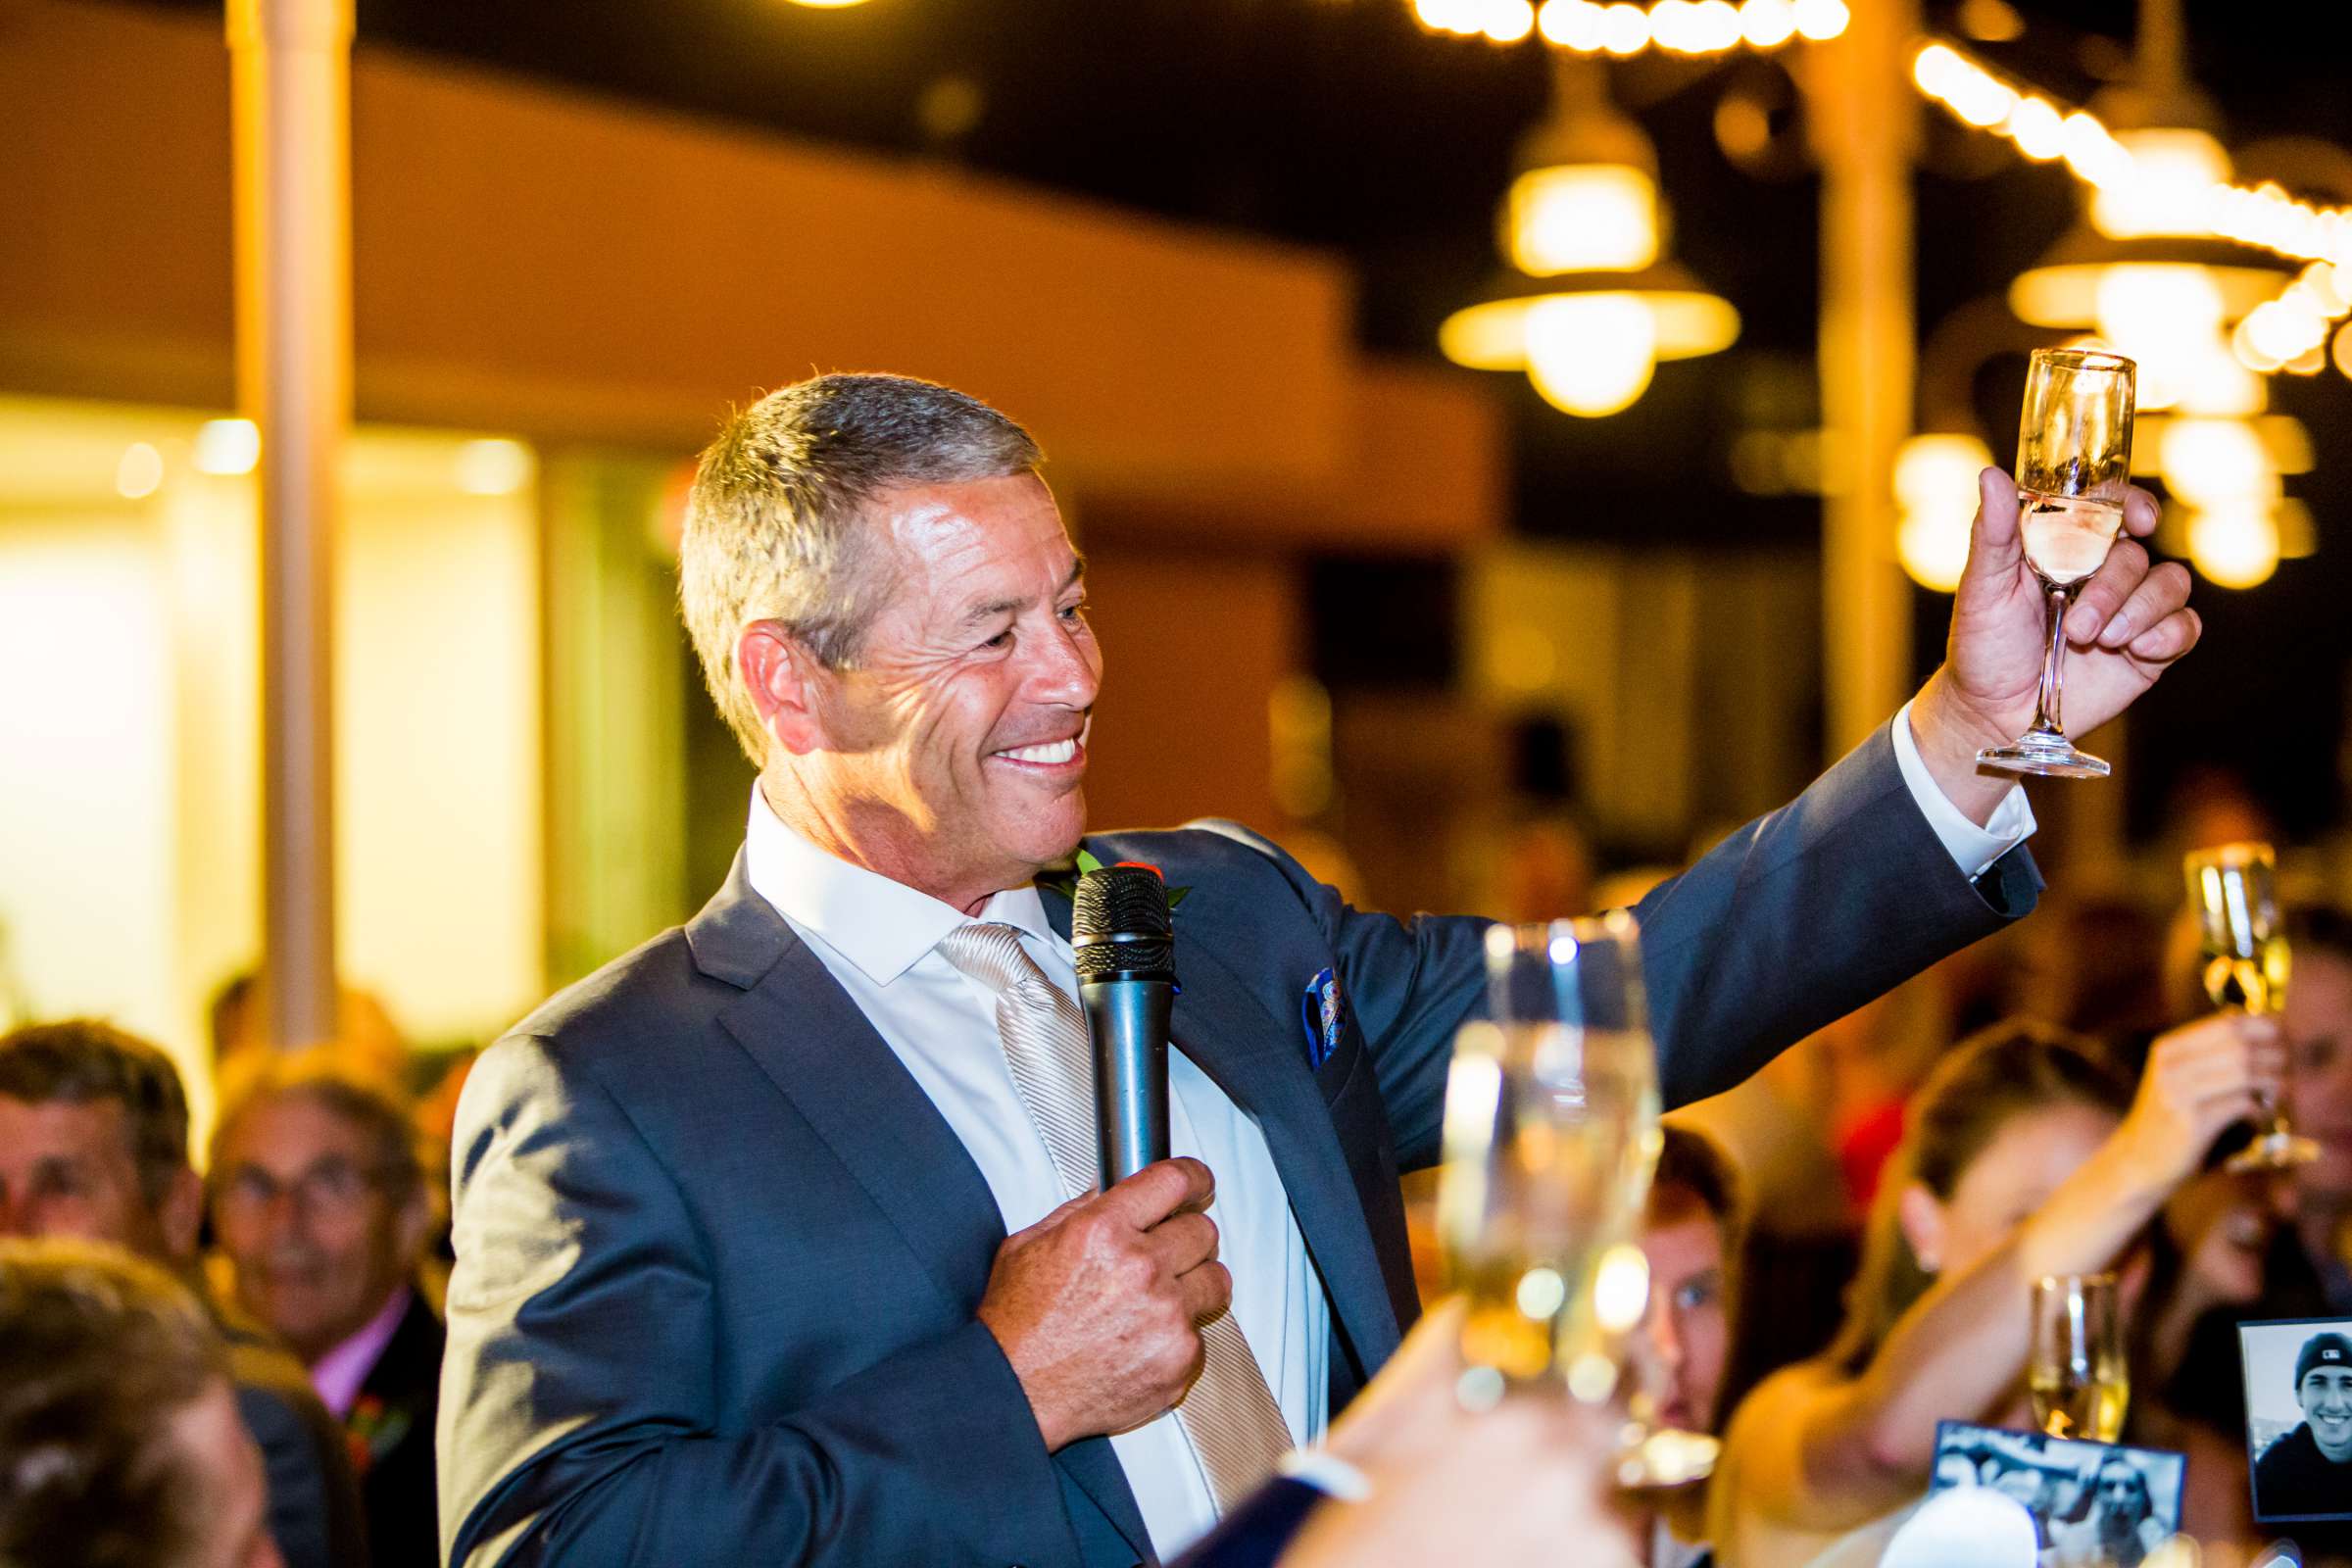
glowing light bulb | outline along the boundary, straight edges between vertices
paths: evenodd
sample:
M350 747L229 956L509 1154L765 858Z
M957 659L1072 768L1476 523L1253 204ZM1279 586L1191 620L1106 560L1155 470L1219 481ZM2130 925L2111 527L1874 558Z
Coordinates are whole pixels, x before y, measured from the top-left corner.
M1744 0L1739 12L1742 35L1749 44L1759 49L1775 49L1788 42L1796 30L1793 9L1788 0Z
M2190 506L2209 512L2245 505L2267 511L2279 495L2279 476L2271 455L2250 423L2237 419L2183 417L2168 421L2160 443L2159 462L2166 486Z
M162 486L165 475L165 463L159 450L150 443L136 442L127 447L119 461L116 478L117 493L126 500L141 500L153 494Z
M1991 463L1989 450L1974 435L1930 433L1911 438L1899 449L1894 471L1894 488L1901 510L1897 540L1898 561L1911 578L1933 591L1951 592L1958 586L1966 562L1981 470Z
M1480 29L1494 42L1507 44L1523 40L1533 32L1537 20L1532 0L1489 0Z
M2100 233L2116 238L2203 233L2213 188L2228 181L2230 171L2228 155L2214 138L2202 131L2184 128L2151 128L2126 132L2114 139L2129 157L2130 175L2101 184L2091 204L2090 220Z
M2240 589L2253 587L2268 579L2276 570L2281 550L2276 518L2268 506L2240 503L2211 510L2200 510L2190 516L2187 532L2190 558L2200 574L2220 586Z
M1623 0L1605 7L1603 21L1603 46L1609 53L1628 58L1648 46L1651 39L1651 30L1648 17L1641 8Z
M1594 418L1618 412L1638 400L1652 378L1655 363L1655 324L1647 306L1631 295L1596 294L1546 298L1529 307L1526 318L1526 348L1529 378L1546 401L1567 414Z
M1655 183L1644 171L1622 165L1563 165L1531 171L1514 181L1506 200L1513 264L1533 276L1546 276L1577 270L1639 270L1655 261L1657 246Z
M230 476L252 472L257 466L260 453L260 438L257 425L248 418L208 420L199 430L193 446L193 464L197 470L210 475Z
M1588 0L1547 0L1540 15L1539 27L1544 37L1551 43L1582 53L1594 53L1603 47L1605 31L1604 7Z
M2065 131L2063 120L2054 107L2040 98L2029 96L2020 100L2010 114L2007 123L2009 133L2022 154L2035 161L2046 161L2059 157L2065 149Z
M1794 0L1793 15L1796 30L1809 40L1824 41L1839 36L1846 28L1850 21L1850 12L1842 0Z
M531 450L519 442L501 438L467 441L459 450L456 461L457 487L468 495L487 496L514 494L528 485L536 467Z

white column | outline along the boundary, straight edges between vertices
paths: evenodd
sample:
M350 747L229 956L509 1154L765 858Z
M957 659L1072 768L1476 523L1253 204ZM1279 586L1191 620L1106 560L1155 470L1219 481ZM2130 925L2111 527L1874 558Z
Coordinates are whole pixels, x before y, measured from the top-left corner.
M264 1006L270 1039L294 1048L330 1039L336 1026L333 826L331 552L339 510L338 462L351 412L349 55L353 29L352 0L227 0L227 37L232 59L237 356L239 403L261 432Z

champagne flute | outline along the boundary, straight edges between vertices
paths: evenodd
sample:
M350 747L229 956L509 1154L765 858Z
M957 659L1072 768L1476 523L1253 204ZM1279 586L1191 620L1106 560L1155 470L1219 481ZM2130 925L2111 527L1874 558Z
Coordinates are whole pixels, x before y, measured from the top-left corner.
M1657 1154L1659 1100L1641 971L1638 928L1631 914L1616 911L1599 918L1491 928L1487 940L1490 1016L1460 1029L1448 1078L1436 1225L1451 1284L1468 1298L1459 1346L1468 1368L1461 1386L1465 1402L1488 1403L1512 1387L1559 1386L1584 1403L1602 1404L1618 1390L1623 1337L1641 1320L1646 1299L1647 1266L1632 1239ZM1650 1433L1630 1427L1619 1472L1628 1485L1648 1483Z
M2101 566L2121 527L2130 479L2134 402L2134 362L2100 350L2042 350L2032 354L2022 414L2016 466L2024 554L2047 596L2049 637L2034 724L2008 746L1981 751L1979 763L2004 772L2060 777L2105 777L2110 764L2076 748L2064 733L2060 714L2065 648L2064 620L2077 589Z
M2215 1006L2259 1015L2276 1013L2282 1007L2291 957L2279 913L2275 853L2267 843L2232 843L2189 854L2183 863L2190 905L2198 919L2205 990ZM2310 1140L2295 1135L2277 1100L2265 1095L2260 1105L2259 1130L2252 1144L2230 1159L2226 1168L2237 1172L2289 1168L2316 1159L2319 1150Z
M2121 1434L2129 1399L2129 1378L2121 1336L2115 1274L2045 1276L2034 1283L2032 1300L2033 1335L2027 1381L2037 1426L2050 1437L2113 1444Z

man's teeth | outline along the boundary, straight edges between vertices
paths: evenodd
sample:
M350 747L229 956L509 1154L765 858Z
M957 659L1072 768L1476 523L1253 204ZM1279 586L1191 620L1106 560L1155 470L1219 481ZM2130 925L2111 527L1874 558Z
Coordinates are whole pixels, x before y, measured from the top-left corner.
M1060 741L1008 750L998 755L1018 761L1043 764L1057 764L1072 761L1078 753L1076 739L1065 739Z

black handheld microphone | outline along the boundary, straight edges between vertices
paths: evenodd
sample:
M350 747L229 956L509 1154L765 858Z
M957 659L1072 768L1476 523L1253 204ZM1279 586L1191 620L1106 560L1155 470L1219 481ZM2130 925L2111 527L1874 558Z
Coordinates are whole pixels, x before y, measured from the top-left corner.
M1094 1049L1102 1184L1107 1186L1169 1155L1167 1041L1172 1003L1177 991L1169 905L1160 872L1139 862L1124 862L1082 874L1074 896L1072 942L1076 972Z

